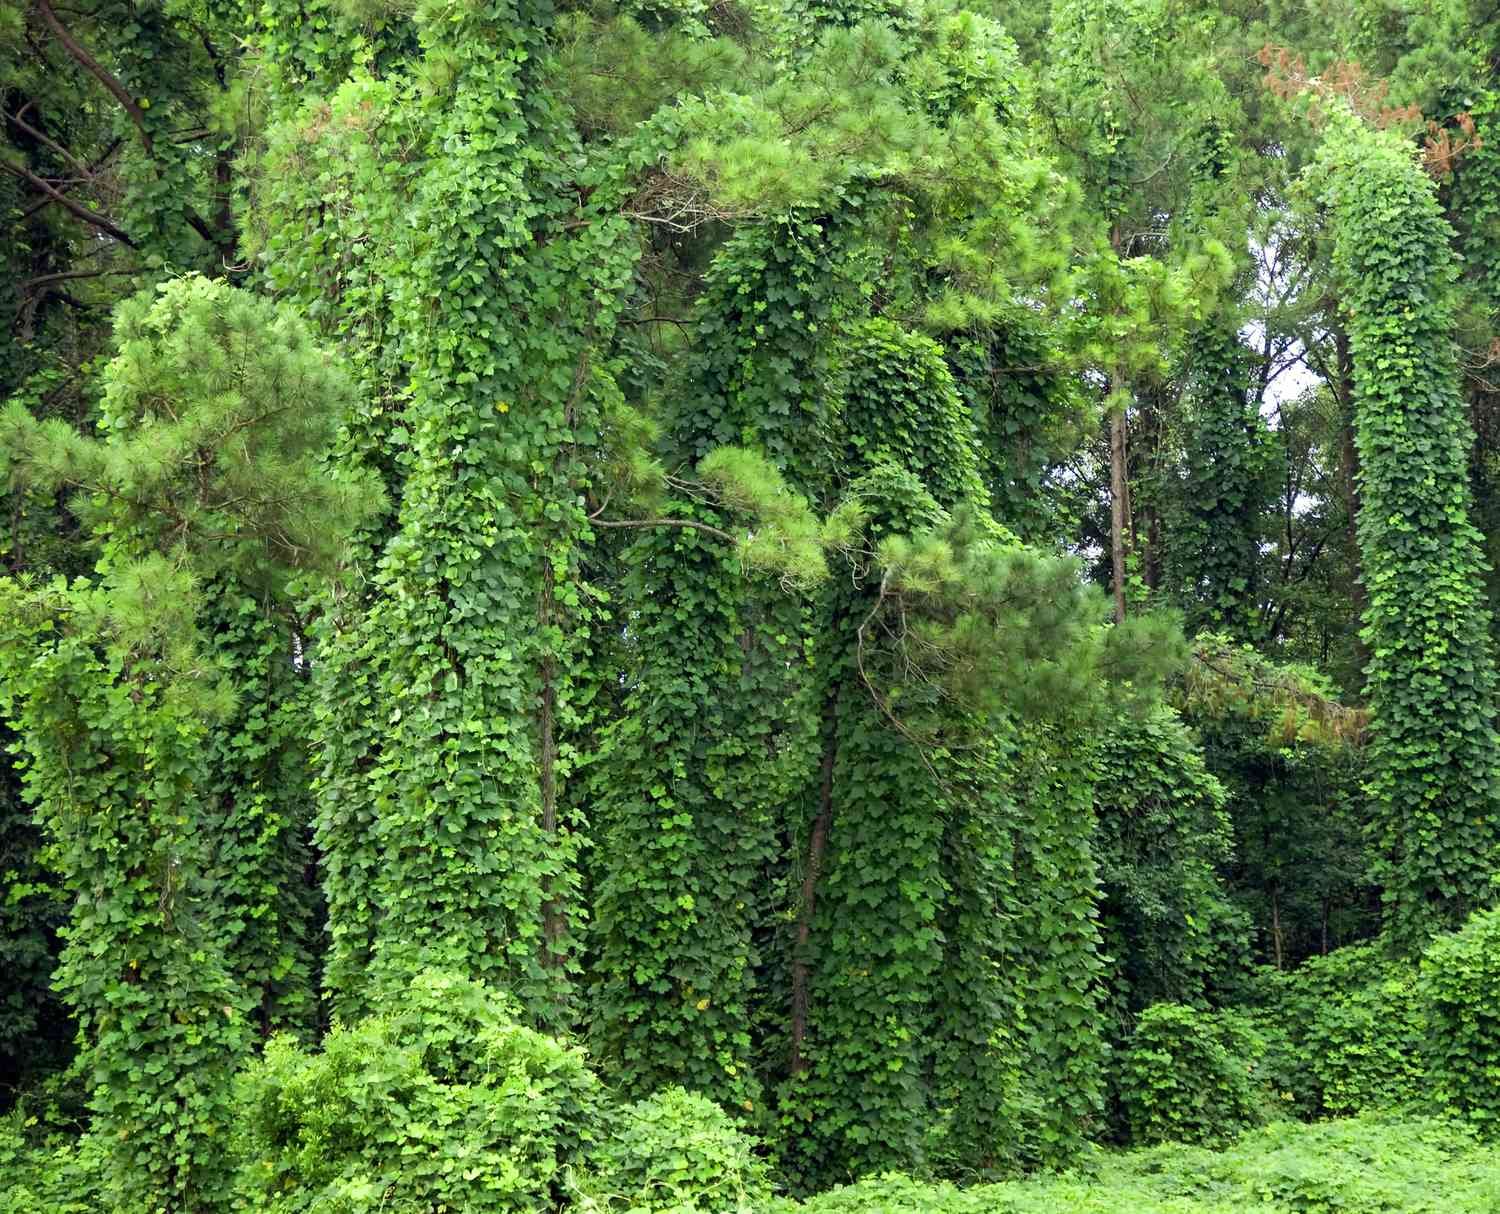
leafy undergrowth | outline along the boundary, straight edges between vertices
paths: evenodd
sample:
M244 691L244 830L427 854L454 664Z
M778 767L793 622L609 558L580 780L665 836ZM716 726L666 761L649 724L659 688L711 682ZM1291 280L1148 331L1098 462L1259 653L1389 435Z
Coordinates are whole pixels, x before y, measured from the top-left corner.
M1225 1150L1171 1144L1126 1152L1100 1152L1089 1167L1070 1173L965 1188L889 1176L835 1189L803 1202L767 1196L764 1176L736 1165L742 1153L720 1135L708 1143L692 1124L705 1119L706 1101L684 1096L660 1099L657 1116L626 1118L635 1131L613 1134L594 1167L551 1193L511 1191L487 1204L435 1204L421 1196L420 1168L317 1194L276 1185L277 1192L241 1187L222 1207L234 1214L283 1214L314 1209L321 1214L414 1214L438 1209L581 1214L1495 1214L1500 1211L1500 1146L1486 1143L1461 1122L1378 1114L1319 1124L1281 1123L1251 1132ZM17 1153L0 1123L0 1214L92 1214L111 1207L97 1187L98 1141L90 1137L52 1152Z
M800 1205L786 1201L773 1208L777 1214L1053 1214L1315 1214L1493 1214L1500 1209L1500 1148L1481 1143L1464 1125L1438 1120L1368 1116L1312 1125L1283 1123L1251 1133L1224 1151L1173 1145L1105 1156L1084 1173L960 1189L894 1177L871 1180L829 1192Z

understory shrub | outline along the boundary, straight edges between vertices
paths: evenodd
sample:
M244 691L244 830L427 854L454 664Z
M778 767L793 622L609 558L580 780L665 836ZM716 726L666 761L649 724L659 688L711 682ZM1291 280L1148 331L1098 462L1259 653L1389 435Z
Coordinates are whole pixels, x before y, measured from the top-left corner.
M241 1080L240 1187L251 1208L271 1214L376 1214L440 1210L552 1211L603 1129L604 1093L579 1051L514 1022L507 1005L480 983L428 970L416 980L390 1013L332 1029L321 1053L312 1053L288 1036L275 1037Z
M536 1212L577 1211L581 1214L747 1214L770 1197L766 1164L722 1109L707 1098L672 1087L627 1107L614 1106L580 1050L515 1022L515 1008L482 984L441 972L425 971L385 1014L333 1029L317 1054L287 1035L275 1037L240 1080L239 1201L258 1214L431 1214L435 1211Z
M0 1119L0 1214L96 1214L108 1207L101 1189L103 1145L97 1136L59 1137L41 1134L20 1109Z
M1118 1081L1123 1116L1131 1141L1136 1143L1179 1142L1207 1143L1223 1140L1265 1120L1265 1098L1256 1075L1256 1063L1265 1051L1264 1041L1244 1018L1230 1012L1205 1013L1182 1004L1154 1004L1142 1013L1121 1054Z
M1460 1123L1434 1119L1367 1117L1310 1125L1284 1122L1251 1131L1225 1151L1176 1144L1098 1156L1090 1167L1062 1174L961 1190L950 1185L929 1185L901 1176L886 1176L828 1192L800 1206L787 1202L767 1208L775 1214L1244 1214L1252 1210L1262 1214L1492 1214L1500 1205L1500 1153Z
M1455 1111L1492 1130L1500 1116L1500 913L1500 909L1475 913L1460 931L1434 939L1423 956L1417 988L1427 1023L1423 1049L1433 1098L1445 1111Z
M1106 951L1116 961L1107 999L1122 1023L1152 1003L1202 1004L1210 991L1232 984L1236 971L1248 962L1249 918L1229 901L1218 870L1232 852L1232 827L1224 811L1225 789L1206 768L1195 736L1172 711L1163 708L1148 714L1122 713L1112 723L1099 745L1096 802L1098 825L1095 838L1102 887L1101 922Z
M1272 976L1273 995L1252 1019L1269 1044L1264 1071L1281 1105L1302 1116L1347 1115L1368 1110L1397 1108L1422 1098L1425 1083L1421 1044L1427 1032L1413 965L1388 957L1377 944L1349 946L1308 961L1294 973Z
M1130 1151L1096 1151L1068 1172L966 1188L890 1174L829 1191L803 1202L769 1196L763 1168L726 1116L703 1097L672 1089L608 1115L586 1107L599 1090L569 1065L578 1055L560 1046L537 1052L534 1033L490 1024L472 1057L489 1056L490 1074L477 1069L443 1101L431 1098L407 1105L389 1079L394 1072L412 1073L386 1056L365 1057L361 1074L375 1083L359 1103L362 1121L346 1117L361 1090L356 1077L322 1088L334 1106L313 1131L311 1088L286 1103L306 1133L301 1164L314 1160L320 1143L332 1162L331 1174L280 1187L263 1179L243 1189L226 1207L250 1214L302 1211L413 1214L529 1210L588 1214L1246 1214L1493 1214L1500 1206L1500 1150L1465 1121L1377 1114L1310 1125L1286 1121L1247 1132L1225 1150L1173 1143ZM0 1214L93 1214L110 1208L95 1186L103 1155L96 1138L42 1141L19 1115L0 1120ZM541 1145L570 1139L554 1115L571 1100L589 1123L609 1135L573 1157L591 1156L588 1171L554 1170L555 1186L538 1183L549 1167ZM421 1124L421 1114L464 1104L464 1087L486 1090L468 1097L473 1110L504 1108L488 1125L506 1134L477 1150L479 1119ZM455 1034L434 1033L426 1079L439 1080L446 1050L474 1021L460 1014ZM526 1107L536 1108L540 1132L527 1137ZM264 1127L247 1127L247 1139L266 1147ZM264 1099L275 1086L262 1074L256 1089ZM395 1054L424 1053L420 1042L409 1041ZM539 1054L563 1065L552 1070L534 1065ZM446 1183L442 1177L465 1169L470 1178ZM339 1029L334 1037L352 1039L356 1030Z
M610 1134L594 1154L592 1172L583 1182L582 1210L628 1214L688 1214L695 1211L746 1214L760 1210L770 1194L767 1163L754 1153L754 1141L740 1131L718 1105L699 1094L671 1087L626 1107L613 1121Z

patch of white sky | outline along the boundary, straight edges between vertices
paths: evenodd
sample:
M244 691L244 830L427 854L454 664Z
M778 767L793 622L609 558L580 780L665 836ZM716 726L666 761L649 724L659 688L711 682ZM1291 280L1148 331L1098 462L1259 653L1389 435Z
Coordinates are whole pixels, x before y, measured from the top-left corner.
M1258 392L1259 411L1271 430L1282 428L1282 405L1302 399L1326 383L1326 375L1316 367L1307 342L1326 345L1327 334L1316 327L1291 325L1284 323L1295 311L1311 269L1281 232L1274 227L1261 238L1252 237L1250 250L1257 277L1250 296L1255 312L1240 329L1240 339L1259 357L1252 389ZM1300 517L1317 507L1317 498L1298 490L1291 505L1291 514Z
M1261 357L1258 380L1260 410L1270 426L1279 427L1281 406L1285 401L1297 400L1323 382L1324 376L1309 363L1305 334L1270 330L1268 319L1279 313L1284 315L1295 305L1306 283L1308 267L1295 255L1281 233L1273 229L1262 238L1252 238L1250 250L1257 278L1251 296L1256 312L1240 330L1241 340Z

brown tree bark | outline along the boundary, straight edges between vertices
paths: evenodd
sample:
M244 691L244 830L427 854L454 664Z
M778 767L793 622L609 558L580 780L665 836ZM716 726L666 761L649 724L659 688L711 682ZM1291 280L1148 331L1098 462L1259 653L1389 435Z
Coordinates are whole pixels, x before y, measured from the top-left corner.
M1279 892L1273 887L1271 900L1273 944L1276 969L1280 970L1284 968L1284 959L1283 936L1279 912Z
M70 56L102 85L125 111L138 132L144 148L149 155L153 150L153 140L142 108L129 92L61 22L54 11L49 0L36 0L36 8L45 23Z
M811 831L801 890L801 896L791 969L791 1010L789 1070L794 1076L807 1068L802 1052L808 1023L808 997L809 967L807 956L816 901L816 891L831 825L833 775L837 752L837 708L839 693L836 686L829 695L823 713L824 743L820 775L819 807Z
M1115 607L1115 622L1122 623L1126 616L1125 588L1125 542L1127 489L1126 472L1126 422L1124 408L1111 410L1110 421L1111 534L1112 584Z

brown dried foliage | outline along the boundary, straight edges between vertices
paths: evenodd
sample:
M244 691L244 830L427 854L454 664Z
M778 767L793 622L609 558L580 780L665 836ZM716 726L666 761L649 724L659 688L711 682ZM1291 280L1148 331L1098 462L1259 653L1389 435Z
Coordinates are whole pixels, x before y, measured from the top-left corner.
M1356 61L1337 61L1322 73L1314 74L1309 71L1304 59L1287 48L1268 43L1257 54L1256 59L1267 71L1263 82L1275 95L1288 99L1305 95L1310 100L1308 117L1316 126L1327 116L1319 101L1338 100L1367 122L1381 130L1420 122L1423 114L1418 106L1393 107L1385 103L1389 88L1387 82L1370 76Z
M1427 121L1427 134L1423 142L1424 166L1434 178L1442 180L1451 174L1458 160L1466 153L1477 150L1483 146L1483 140L1477 133L1473 118L1467 111L1454 116L1452 127L1432 120Z
M1316 127L1327 117L1322 102L1336 99L1377 129L1404 128L1424 121L1418 105L1392 106L1385 103L1390 88L1386 81L1371 77L1357 61L1337 61L1320 74L1310 72L1304 59L1287 48L1267 42L1255 57L1266 70L1264 81L1266 88L1285 100L1301 96L1308 99L1307 116ZM1461 156L1483 146L1471 116L1466 112L1456 115L1449 125L1428 119L1422 142L1424 169L1437 180L1450 175Z

